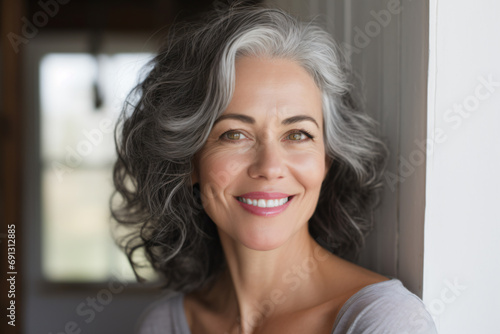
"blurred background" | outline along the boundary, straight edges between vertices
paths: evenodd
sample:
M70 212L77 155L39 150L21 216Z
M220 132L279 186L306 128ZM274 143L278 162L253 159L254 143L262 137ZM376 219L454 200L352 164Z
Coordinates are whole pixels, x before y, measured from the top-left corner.
M148 69L147 65L173 22L198 19L204 11L232 0L1 0L0 99L0 219L1 333L45 334L76 333L132 333L139 316L150 303L162 296L154 285L155 273L146 271L150 284L137 284L126 257L118 250L110 236L109 198L112 191L111 170L115 158L113 129L126 95ZM405 286L424 300L441 333L499 333L500 327L492 321L500 309L500 294L496 288L500 270L498 259L500 240L498 205L500 184L499 119L500 89L500 49L498 45L500 4L494 0L435 0L254 0L247 3L277 6L307 20L314 18L327 29L350 60L358 78L366 110L379 123L381 134L390 151L382 202L374 217L376 223L358 263L385 275L399 278ZM15 326L8 325L9 306L15 301ZM6 246L15 231L15 254ZM15 285L6 279L15 275Z

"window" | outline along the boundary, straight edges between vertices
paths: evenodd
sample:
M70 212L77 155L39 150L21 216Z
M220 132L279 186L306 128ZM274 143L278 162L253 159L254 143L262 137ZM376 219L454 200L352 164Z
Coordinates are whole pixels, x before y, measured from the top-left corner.
M114 270L131 280L136 280L126 257L114 243L109 232L110 226L109 199L113 190L112 179L112 167L116 156L114 144L114 126L126 96L138 81L139 72L151 57L149 53L125 53L92 55L88 53L47 53L40 62L40 138L42 204L42 273L46 280L56 282L94 282L106 280Z

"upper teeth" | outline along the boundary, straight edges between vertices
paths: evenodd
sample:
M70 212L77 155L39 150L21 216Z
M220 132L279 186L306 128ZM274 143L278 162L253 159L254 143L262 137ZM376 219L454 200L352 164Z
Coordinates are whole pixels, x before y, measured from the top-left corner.
M273 207L280 206L287 202L288 201L288 197L283 198L279 199L271 199L267 200L263 199L249 199L241 197L236 198L242 202L248 204L260 207Z

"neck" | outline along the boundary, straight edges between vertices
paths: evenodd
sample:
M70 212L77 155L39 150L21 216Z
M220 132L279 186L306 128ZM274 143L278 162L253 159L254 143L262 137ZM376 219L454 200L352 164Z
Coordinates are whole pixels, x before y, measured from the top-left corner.
M236 242L223 232L219 231L229 270L228 277L232 284L225 284L225 300L232 300L231 304L239 310L239 320L242 333L251 333L265 322L282 313L293 311L293 307L302 307L312 304L317 297L317 293L327 282L328 275L325 270L324 262L332 258L327 251L317 244L309 234L305 223L305 228L297 233L285 243L275 249L263 251L250 249Z

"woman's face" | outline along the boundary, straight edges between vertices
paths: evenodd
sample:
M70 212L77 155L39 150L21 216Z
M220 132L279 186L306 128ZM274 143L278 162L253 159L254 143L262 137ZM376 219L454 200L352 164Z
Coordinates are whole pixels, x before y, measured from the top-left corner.
M234 95L228 107L216 122L205 145L194 157L193 183L199 182L205 211L217 225L221 238L229 238L237 243L256 250L268 250L277 248L301 232L307 234L307 223L316 208L322 182L325 177L328 165L324 147L321 93L311 76L299 65L291 60L247 57L236 60L236 79Z

